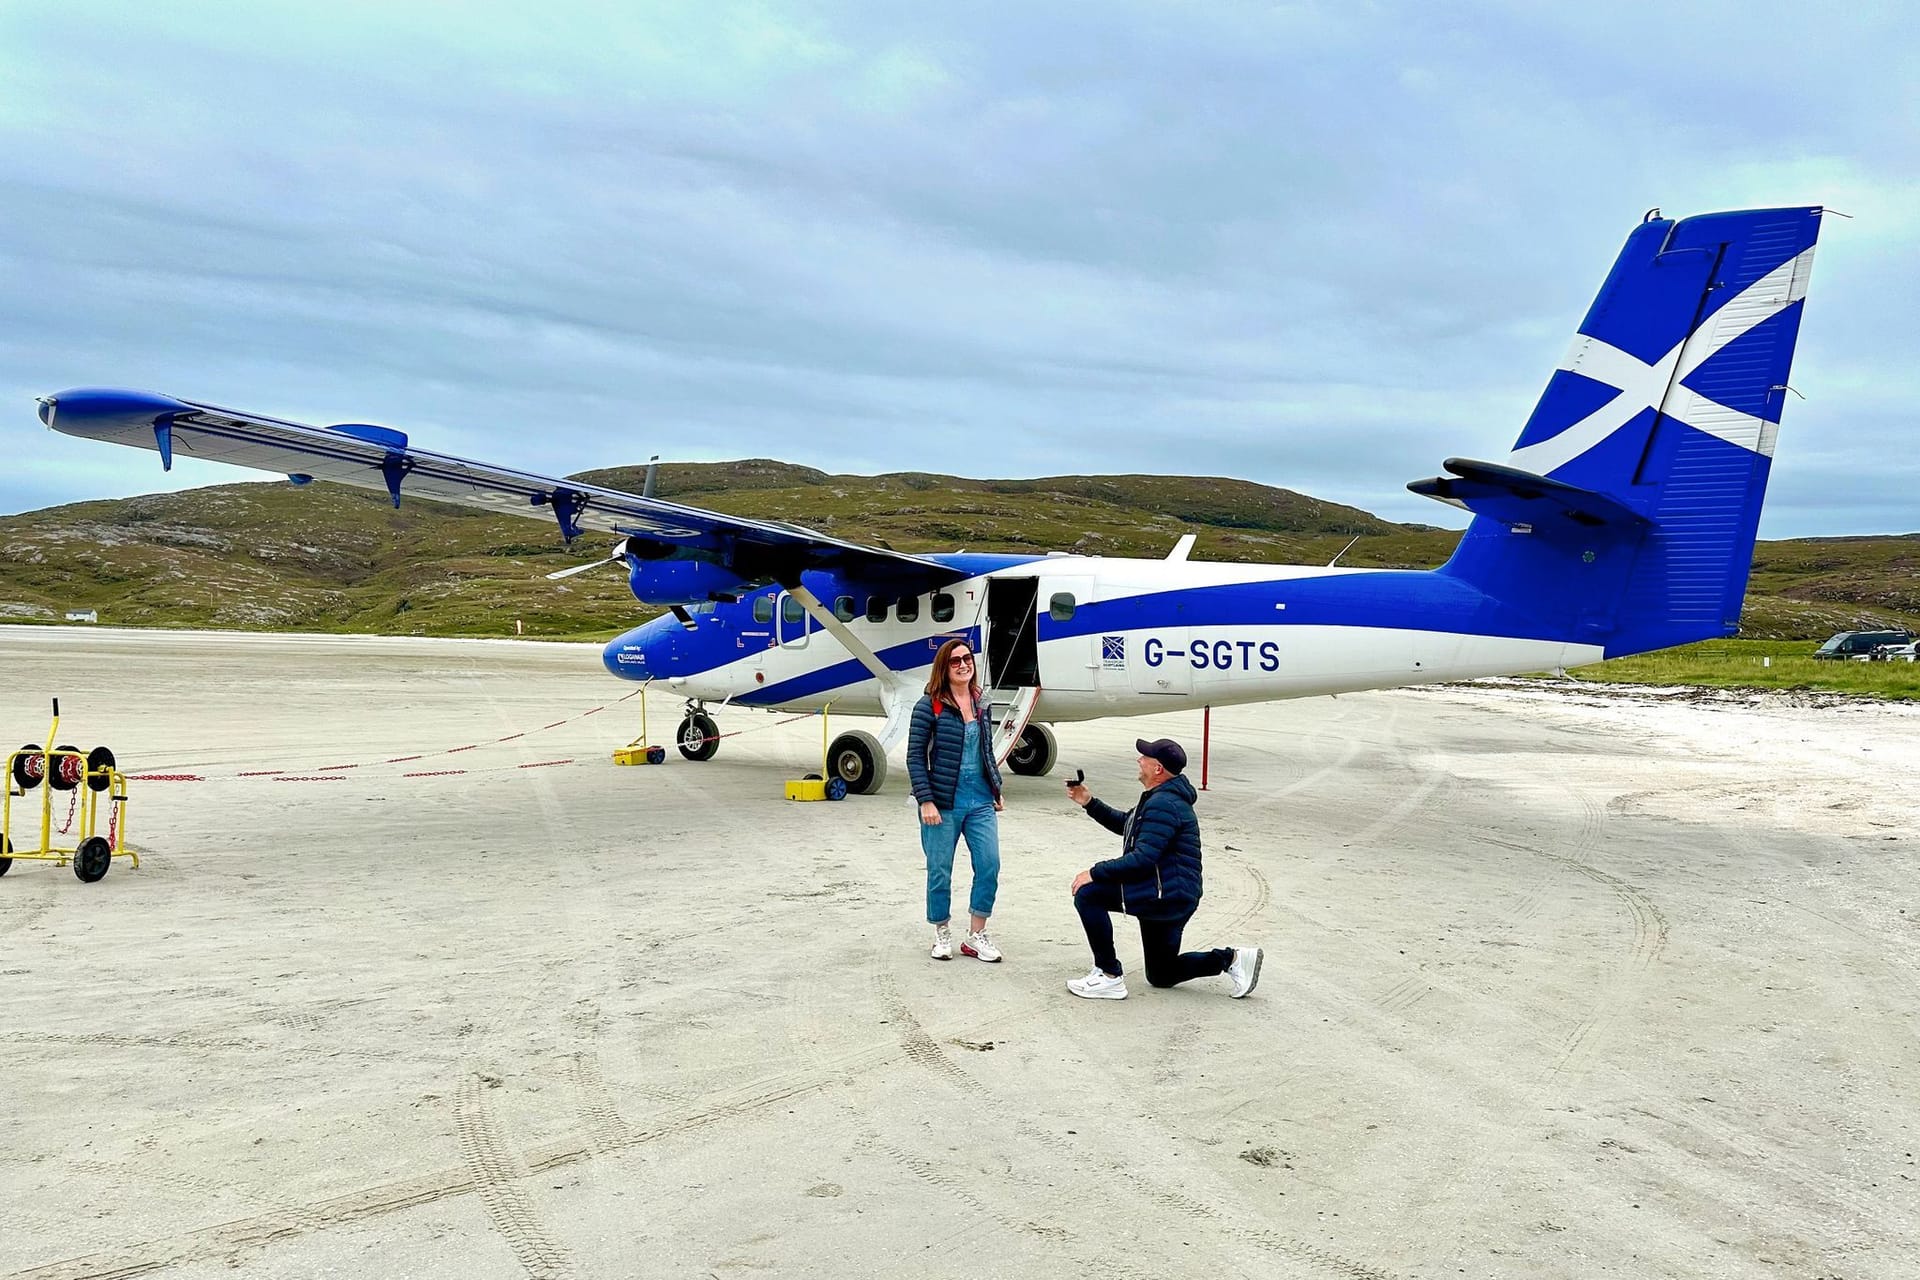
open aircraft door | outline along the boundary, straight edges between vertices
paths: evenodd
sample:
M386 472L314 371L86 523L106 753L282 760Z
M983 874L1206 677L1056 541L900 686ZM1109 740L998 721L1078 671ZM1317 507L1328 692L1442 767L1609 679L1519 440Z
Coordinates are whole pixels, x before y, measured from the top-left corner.
M1094 579L1090 576L1044 576L1038 581L1037 620L1039 639L1039 683L1048 690L1092 691L1102 667L1103 635L1086 633L1084 619L1075 620L1079 610L1093 601Z
M988 580L985 610L981 630L982 646L987 662L987 680L996 701L1010 700L1019 689L1039 684L1036 619L1038 580L1031 577L995 577Z

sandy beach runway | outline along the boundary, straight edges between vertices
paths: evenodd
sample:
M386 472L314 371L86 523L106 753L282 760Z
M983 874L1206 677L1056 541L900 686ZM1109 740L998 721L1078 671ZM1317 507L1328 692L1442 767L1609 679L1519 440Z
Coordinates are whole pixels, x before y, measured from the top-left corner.
M1091 1004L1063 990L1088 964L1066 885L1117 843L1065 801L1058 778L1010 780L994 966L926 958L921 863L899 756L883 795L833 804L785 803L780 783L818 765L819 721L722 711L729 738L711 763L616 769L607 754L639 731L639 708L586 646L120 632L0 627L0 730L9 748L44 735L49 697L63 699L62 741L113 747L134 781L130 829L144 861L88 886L50 863L15 862L0 898L0 1277L606 1276L1829 1277L1864 1280L1920 1275L1920 829L1920 715L1902 707L1592 694L1506 684L1347 696L1216 712L1210 787L1201 799L1207 893L1187 942L1268 947L1260 990L1233 1002L1218 979ZM1111 802L1130 803L1135 736L1199 737L1197 714L1059 727L1063 763ZM681 709L651 698L653 740L668 741ZM1123 925L1121 958L1138 971L1138 937Z

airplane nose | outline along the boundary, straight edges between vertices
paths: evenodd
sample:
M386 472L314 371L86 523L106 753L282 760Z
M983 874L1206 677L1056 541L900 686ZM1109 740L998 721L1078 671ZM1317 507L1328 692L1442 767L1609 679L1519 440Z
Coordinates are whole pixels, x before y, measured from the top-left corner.
M610 673L623 679L644 681L652 676L647 664L645 648L641 634L637 630L623 635L608 644L603 651L603 663Z

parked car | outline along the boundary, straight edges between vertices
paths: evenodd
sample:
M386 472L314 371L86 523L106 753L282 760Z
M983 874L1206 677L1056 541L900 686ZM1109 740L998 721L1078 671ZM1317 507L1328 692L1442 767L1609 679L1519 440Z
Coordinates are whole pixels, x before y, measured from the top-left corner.
M1913 633L1901 630L1863 631L1838 633L1830 638L1811 655L1817 660L1871 660L1879 647L1909 644L1915 641Z
M1875 650L1873 656L1875 660L1886 661L1902 661L1910 663L1920 660L1920 644L1909 642L1904 644L1884 645Z

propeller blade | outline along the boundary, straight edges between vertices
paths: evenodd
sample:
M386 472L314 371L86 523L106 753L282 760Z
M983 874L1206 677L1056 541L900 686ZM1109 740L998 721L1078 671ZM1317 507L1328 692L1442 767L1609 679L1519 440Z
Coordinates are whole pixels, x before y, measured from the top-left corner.
M571 567L545 575L548 580L560 580L590 571L623 560L623 555L620 551L612 555L596 561Z
M690 613L684 606L677 604L670 606L670 610L685 629L692 630L696 629L696 625Z

